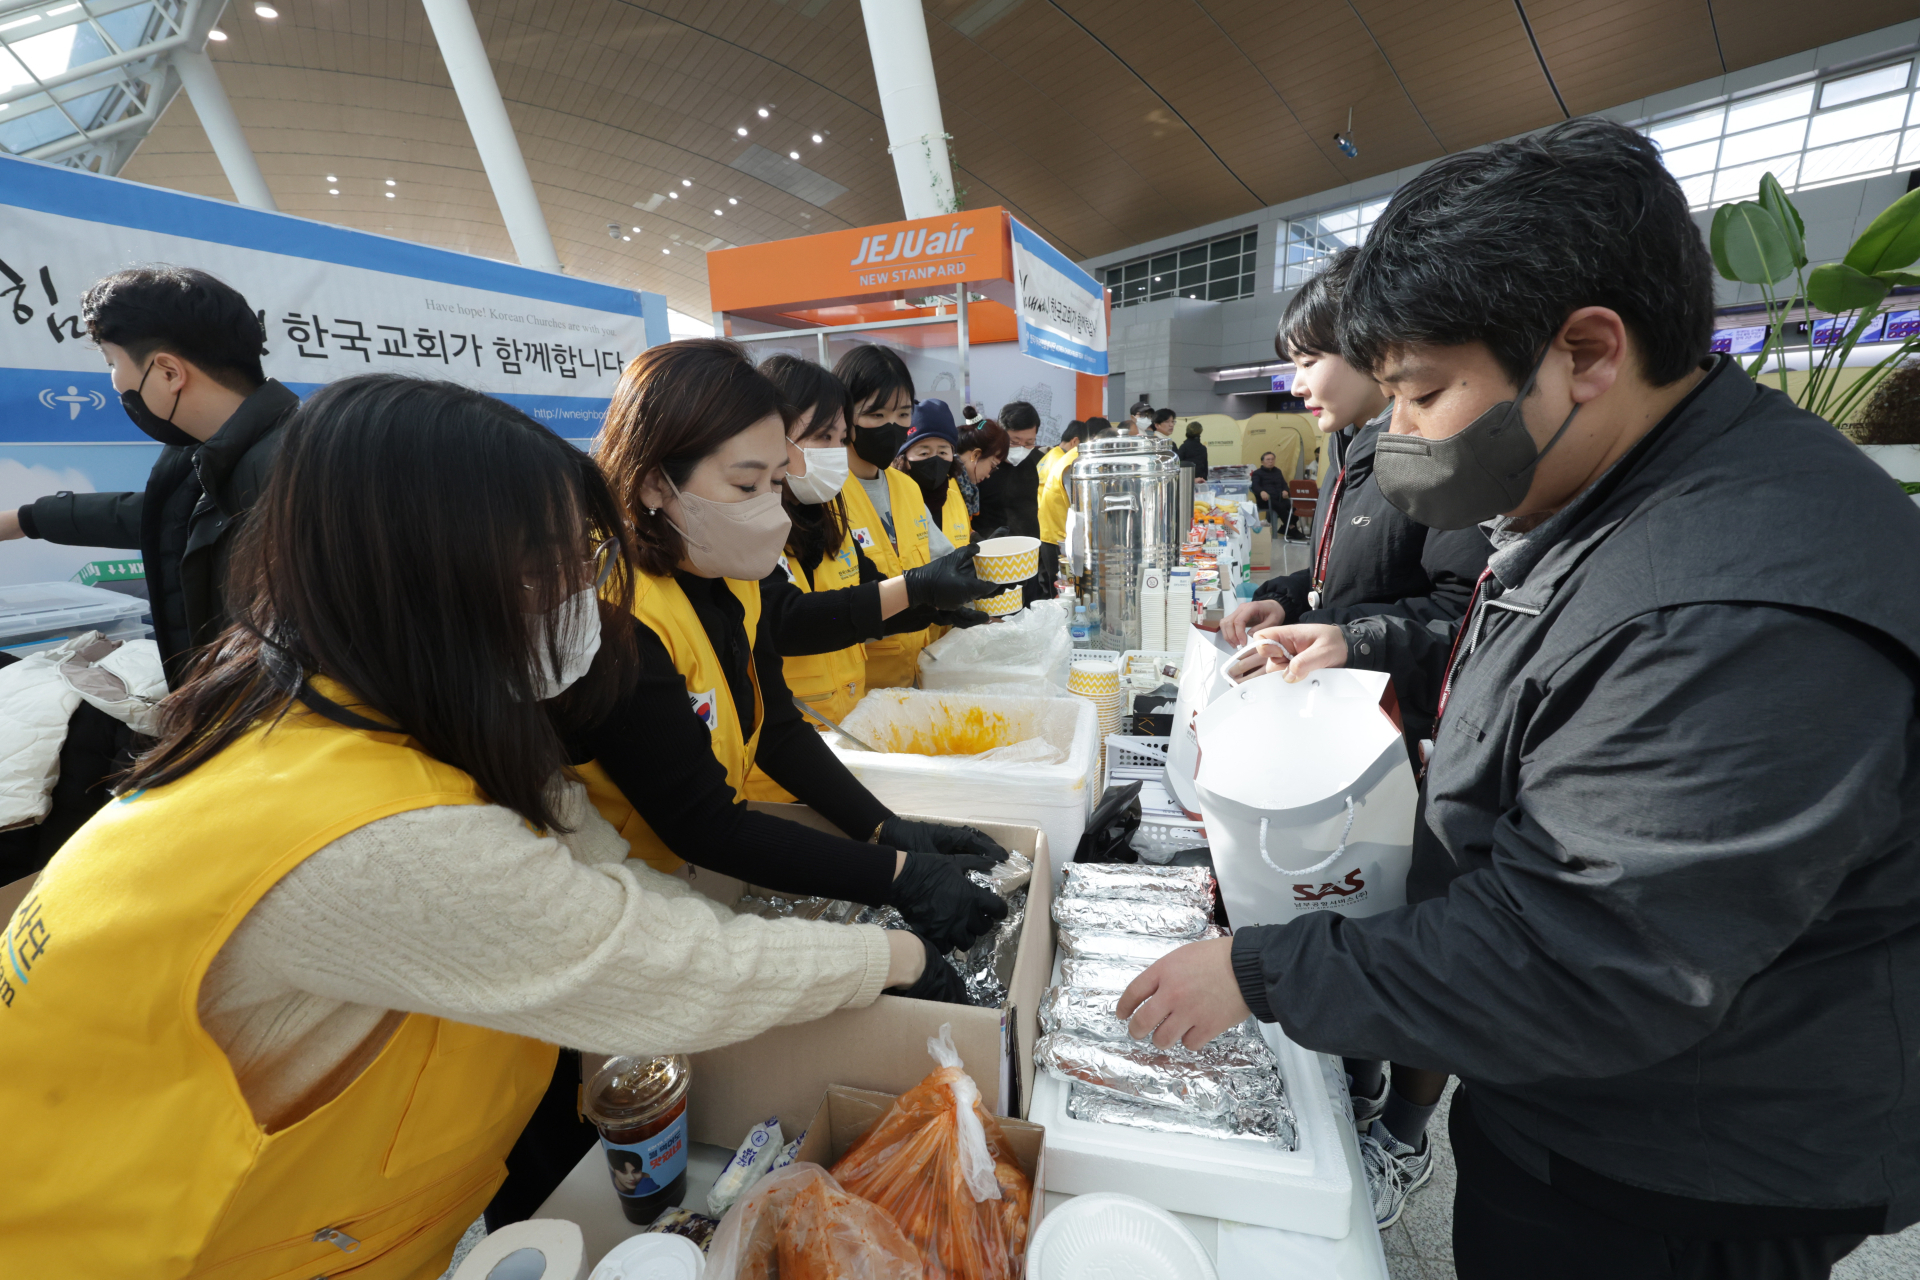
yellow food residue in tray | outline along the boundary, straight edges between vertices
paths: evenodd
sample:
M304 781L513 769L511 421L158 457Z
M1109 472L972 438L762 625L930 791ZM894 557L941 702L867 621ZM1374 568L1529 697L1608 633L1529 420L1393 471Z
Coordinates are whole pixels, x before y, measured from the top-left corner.
M938 756L972 755L1012 744L1032 735L1030 731L1019 731L1005 715L975 707L966 707L950 712L937 712L933 723L926 727L898 725L892 727L885 749L891 752Z

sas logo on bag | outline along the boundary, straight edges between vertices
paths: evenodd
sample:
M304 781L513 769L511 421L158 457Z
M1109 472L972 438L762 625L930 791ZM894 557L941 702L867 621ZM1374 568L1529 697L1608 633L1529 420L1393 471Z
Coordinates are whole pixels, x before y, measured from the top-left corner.
M699 693L689 692L688 696L693 713L699 718L711 733L717 728L718 714L714 689Z
M1296 910L1308 910L1320 905L1333 906L1365 896L1366 882L1358 867L1347 875L1343 881L1323 883L1318 886L1307 884L1297 884L1293 886Z

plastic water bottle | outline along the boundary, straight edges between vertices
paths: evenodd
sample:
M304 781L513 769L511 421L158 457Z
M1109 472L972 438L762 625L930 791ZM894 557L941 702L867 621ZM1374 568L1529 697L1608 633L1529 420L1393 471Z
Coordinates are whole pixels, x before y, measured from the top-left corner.
M1089 647L1090 631L1090 621L1085 604L1076 604L1070 631L1072 648L1084 649Z

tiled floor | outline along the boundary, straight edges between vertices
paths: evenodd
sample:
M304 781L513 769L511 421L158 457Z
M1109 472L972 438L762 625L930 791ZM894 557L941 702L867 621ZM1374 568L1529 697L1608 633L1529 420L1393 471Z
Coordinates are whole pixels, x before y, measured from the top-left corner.
M1429 1126L1435 1156L1434 1178L1407 1206L1400 1221L1383 1235L1390 1280L1455 1280L1451 1243L1451 1214L1456 1175L1447 1130L1447 1117L1452 1095L1452 1085ZM1920 1275L1920 1225L1895 1236L1871 1237L1832 1271L1833 1280L1913 1280Z

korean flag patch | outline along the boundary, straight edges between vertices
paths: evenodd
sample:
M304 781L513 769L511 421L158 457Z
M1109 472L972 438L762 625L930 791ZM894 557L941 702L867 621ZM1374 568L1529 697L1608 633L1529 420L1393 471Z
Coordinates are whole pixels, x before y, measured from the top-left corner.
M698 693L690 691L688 695L692 711L703 723L710 733L717 728L718 714L714 689Z
M870 550L875 544L869 529L862 527L852 529L851 534L855 543L863 550Z

